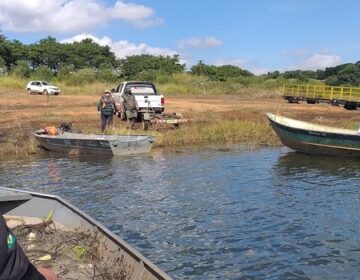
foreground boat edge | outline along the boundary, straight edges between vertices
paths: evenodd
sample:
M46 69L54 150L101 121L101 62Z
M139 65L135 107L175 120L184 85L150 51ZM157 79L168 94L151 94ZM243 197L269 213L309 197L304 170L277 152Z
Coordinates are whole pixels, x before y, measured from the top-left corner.
M0 209L5 207L5 214L14 216L35 217L45 218L49 213L49 211L53 211L53 220L67 227L77 230L87 232L99 232L104 238L103 242L108 246L118 247L124 251L120 252L114 249L114 254L120 254L129 256L127 260L128 264L132 266L134 275L129 279L171 279L168 275L139 252L117 236L100 223L76 207L59 196L39 193L25 190L12 189L8 188L0 187L0 190L17 193L31 196L29 200L25 199L20 203L16 199L9 201L0 201Z

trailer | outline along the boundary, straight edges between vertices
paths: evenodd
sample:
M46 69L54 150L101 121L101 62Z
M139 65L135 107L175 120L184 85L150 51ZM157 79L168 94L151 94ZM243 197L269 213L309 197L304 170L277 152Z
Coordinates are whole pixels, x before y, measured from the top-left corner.
M181 113L173 113L171 114L167 113L163 113L159 114L153 114L151 117L150 123L154 125L172 125L176 128L178 128L181 123L188 123L192 122L192 119L187 119L183 118Z
M321 84L320 85L298 84L284 84L281 90L283 99L287 100L290 103L294 103L305 102L309 104L324 103L328 103L334 106L338 106L342 105L345 109L350 110L356 110L360 105L360 88L356 87L351 87L329 86Z

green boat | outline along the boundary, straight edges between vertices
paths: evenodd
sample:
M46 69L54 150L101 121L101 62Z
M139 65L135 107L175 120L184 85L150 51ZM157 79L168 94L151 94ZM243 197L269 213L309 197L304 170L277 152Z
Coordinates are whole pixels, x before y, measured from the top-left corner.
M354 130L337 128L310 123L289 118L280 115L268 113L266 115L270 122L272 127L284 145L297 151L309 154L322 155L345 156L356 157L360 156L360 135L358 131Z

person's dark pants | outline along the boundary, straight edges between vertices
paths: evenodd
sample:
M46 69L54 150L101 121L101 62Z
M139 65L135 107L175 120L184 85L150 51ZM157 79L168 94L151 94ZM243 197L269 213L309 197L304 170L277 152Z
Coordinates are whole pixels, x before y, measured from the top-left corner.
M112 113L111 115L104 115L102 112L101 115L101 130L102 134L104 132L106 127L108 126L112 126L113 124L113 117Z

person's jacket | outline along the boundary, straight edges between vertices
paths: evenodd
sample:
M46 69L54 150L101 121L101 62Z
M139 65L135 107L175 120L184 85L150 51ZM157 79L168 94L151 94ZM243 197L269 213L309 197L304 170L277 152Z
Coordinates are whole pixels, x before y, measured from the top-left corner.
M124 93L122 97L125 109L126 110L136 110L136 100L134 95L132 94L128 94Z
M114 99L110 96L103 95L99 100L97 107L99 112L100 110L103 115L113 115L117 111Z
M15 236L11 233L7 227L4 218L0 212L0 280L45 280L45 279L30 262L26 256L17 242Z

